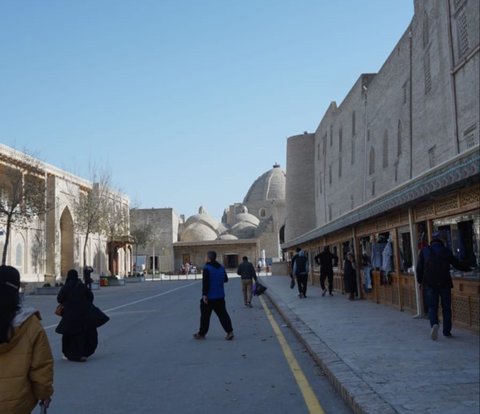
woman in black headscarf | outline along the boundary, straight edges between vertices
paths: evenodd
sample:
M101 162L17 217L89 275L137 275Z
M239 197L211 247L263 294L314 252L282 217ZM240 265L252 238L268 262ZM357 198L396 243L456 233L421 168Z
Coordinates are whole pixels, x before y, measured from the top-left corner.
M98 321L98 313L102 314L106 319L104 323L109 318L93 305L93 294L81 281L76 270L73 269L68 271L66 282L60 291L57 297L57 301L63 305L62 319L56 329L57 333L62 334L62 351L65 358L71 361L83 362L96 351L98 340L97 327L101 325Z

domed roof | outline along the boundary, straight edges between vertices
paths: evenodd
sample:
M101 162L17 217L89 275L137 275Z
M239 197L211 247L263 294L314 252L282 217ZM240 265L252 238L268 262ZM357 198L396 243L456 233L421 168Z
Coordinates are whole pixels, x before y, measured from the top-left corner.
M218 240L238 240L238 237L237 237L233 235L228 233L225 233L218 237Z
M219 222L207 213L207 211L200 205L198 214L190 216L185 223L185 228L187 228L191 225L195 223L202 223L209 227L218 233L225 231L225 227Z
M185 227L180 236L181 241L190 242L203 241L216 240L218 236L226 230L224 226L208 214L204 208L200 206L198 214L189 217L185 223Z
M255 180L244 199L243 203L246 204L250 202L280 199L285 199L286 175L284 171L279 166L281 165L275 164L272 169L263 174Z
M255 231L256 233L257 226L250 224L252 223L244 222L240 222L236 224L229 230L229 233L234 235L235 236L240 239L246 239L255 238Z
M245 205L244 207L243 205L242 212L236 215L235 218L235 223L247 223L252 225L256 227L259 225L260 221L257 217L249 213L248 214L248 209Z
M181 241L186 242L208 241L212 240L216 240L218 236L216 232L208 226L202 223L193 223L184 230L181 234Z

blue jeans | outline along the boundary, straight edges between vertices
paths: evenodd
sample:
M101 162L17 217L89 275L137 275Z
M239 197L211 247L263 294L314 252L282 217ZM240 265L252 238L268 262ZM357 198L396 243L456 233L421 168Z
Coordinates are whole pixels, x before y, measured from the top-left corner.
M425 287L426 293L426 298L428 306L428 314L431 326L439 324L438 315L439 301L441 301L443 321L443 335L451 335L452 322L451 299L451 288L435 288L427 286Z

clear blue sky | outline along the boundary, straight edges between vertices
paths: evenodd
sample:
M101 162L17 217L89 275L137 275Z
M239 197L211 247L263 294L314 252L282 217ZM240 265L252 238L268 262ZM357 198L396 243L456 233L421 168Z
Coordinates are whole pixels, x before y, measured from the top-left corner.
M178 214L193 215L202 204L217 220L231 203L241 202L253 181L277 162L285 169L287 137L316 129L331 100L341 102L360 74L378 71L407 27L413 15L413 0L67 0L0 0L0 142L20 150L26 149L44 161L89 179L90 164L102 165L110 172L114 185L130 196L133 205L141 207L172 207Z

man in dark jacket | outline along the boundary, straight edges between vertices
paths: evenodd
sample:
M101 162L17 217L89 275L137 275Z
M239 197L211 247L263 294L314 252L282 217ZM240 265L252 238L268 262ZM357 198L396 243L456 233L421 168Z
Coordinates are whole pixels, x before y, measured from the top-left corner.
M298 290L300 298L306 298L307 284L308 283L309 265L308 259L304 250L300 250L294 262L293 267L293 273L297 279Z
M252 263L248 261L248 257L244 256L242 259L242 263L238 266L237 274L241 276L242 291L245 305L246 306L251 308L252 290L253 280L257 281L257 275L254 267Z
M446 337L452 337L451 331L452 325L451 296L451 290L453 287L452 279L450 273L450 264L459 270L470 271L469 267L464 265L458 261L449 248L445 247L441 238L441 232L433 232L430 245L422 249L418 259L416 270L417 281L425 291L425 295L427 302L428 312L431 328L431 332L430 336L432 340L437 340L438 336L439 324L438 314L439 300L441 300L443 320L443 335Z
M209 329L210 318L213 310L216 313L223 328L227 334L225 340L231 340L234 338L232 325L230 317L226 309L225 300L224 283L228 282L228 277L224 267L216 261L216 252L210 250L207 254L206 263L203 270L202 279L202 298L200 302L200 307L201 315L199 331L193 335L195 339L204 339Z
M325 246L322 252L315 256L315 261L320 267L320 281L322 292L322 296L325 296L327 290L325 285L325 281L328 277L328 288L330 296L333 296L333 264L335 256L329 251L329 246Z

